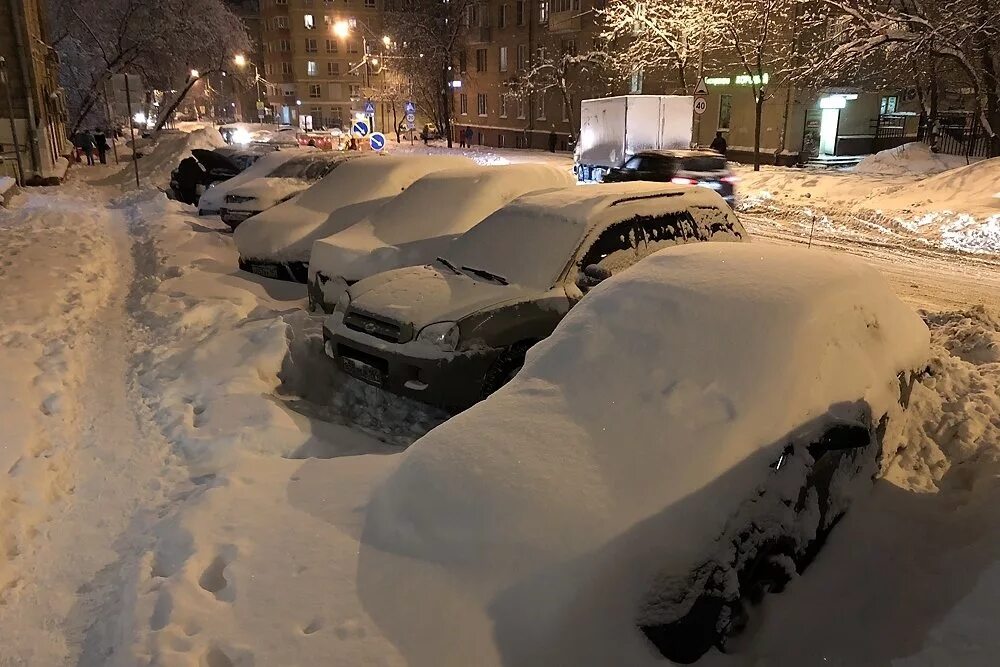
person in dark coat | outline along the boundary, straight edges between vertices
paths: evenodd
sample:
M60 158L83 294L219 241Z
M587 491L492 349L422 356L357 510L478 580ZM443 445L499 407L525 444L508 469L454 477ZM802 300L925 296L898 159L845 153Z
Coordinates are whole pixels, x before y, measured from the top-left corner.
M458 129L460 148L466 148L466 134L464 129L460 128Z
M727 142L721 131L718 131L715 138L710 145L710 148L724 156L726 156L728 147Z
M85 130L78 136L79 146L83 151L86 156L88 166L93 166L95 163L93 153L96 145L94 135L89 130Z
M550 131L548 138L548 149L550 153L554 153L556 151L557 143L557 136L554 131Z
M103 165L107 164L107 152L110 148L110 147L107 141L107 136L103 130L95 130L93 137L98 154L99 161Z
M465 129L465 141L466 147L471 147L471 144L473 136L473 131L470 126Z
M422 129L420 135L422 140L425 145L428 145L429 137L429 131L426 125Z

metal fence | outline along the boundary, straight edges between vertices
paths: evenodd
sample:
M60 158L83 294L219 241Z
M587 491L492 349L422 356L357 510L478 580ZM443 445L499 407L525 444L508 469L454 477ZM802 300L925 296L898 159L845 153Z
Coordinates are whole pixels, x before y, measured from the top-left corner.
M989 157L991 145L990 138L983 130L981 125L975 115L970 112L940 112L936 128L929 131L922 131L922 141L940 153L970 157Z

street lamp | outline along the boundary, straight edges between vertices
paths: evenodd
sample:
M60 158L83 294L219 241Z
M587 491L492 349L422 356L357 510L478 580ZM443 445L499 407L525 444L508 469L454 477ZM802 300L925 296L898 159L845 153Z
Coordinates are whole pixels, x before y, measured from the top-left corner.
M258 118L258 120L262 120L263 116L263 106L261 98L260 79L259 71L255 63L250 62L244 54L237 54L234 58L234 62L238 67L243 68L250 64L254 70L254 80L256 92L256 103Z
M197 69L193 69L190 71L190 75L192 79L197 79L199 76L199 72Z
M247 60L245 56L241 54L237 54L234 58L234 63L239 67L245 67L247 63Z
M390 47L392 43L392 41L390 37L386 35L382 37L382 42L386 47Z
M348 37L351 29L349 22L342 20L338 20L333 24L332 29L335 36L342 39Z

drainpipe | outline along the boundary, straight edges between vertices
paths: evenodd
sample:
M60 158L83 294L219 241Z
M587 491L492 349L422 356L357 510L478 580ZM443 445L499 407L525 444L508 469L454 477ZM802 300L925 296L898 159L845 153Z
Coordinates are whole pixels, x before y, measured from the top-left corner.
M21 28L23 23L18 0L9 0L13 32L15 44L15 52L20 65L22 81L25 89L25 97L28 115L28 141L30 149L33 169L40 177L42 171L37 132L37 125L35 113L33 96L35 89L25 55Z

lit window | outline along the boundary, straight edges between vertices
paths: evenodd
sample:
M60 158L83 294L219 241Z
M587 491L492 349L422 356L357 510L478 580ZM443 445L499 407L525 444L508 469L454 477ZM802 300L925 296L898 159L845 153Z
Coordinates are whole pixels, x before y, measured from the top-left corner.
M315 28L315 22L314 15L310 14L304 14L304 22L305 28L311 30Z
M307 74L310 76L317 76L317 65L316 61L307 61Z

